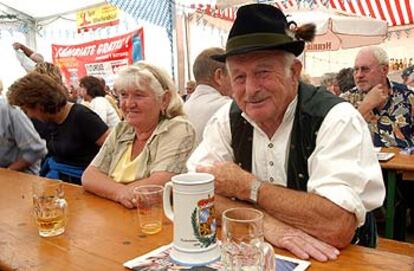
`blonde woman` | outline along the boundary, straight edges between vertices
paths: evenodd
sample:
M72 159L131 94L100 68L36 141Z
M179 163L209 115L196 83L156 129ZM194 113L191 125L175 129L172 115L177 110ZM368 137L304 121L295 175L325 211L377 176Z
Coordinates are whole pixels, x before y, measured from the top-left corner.
M137 186L145 184L155 184L162 185L174 175L184 172L186 160L194 148L195 140L195 130L185 117L182 108L182 102L169 75L155 66L141 62L120 72L114 86L120 98L121 109L125 117L125 121L120 123L115 127L97 155L82 176L82 184L86 190L100 196L120 203L127 208L134 208L135 204L132 189Z

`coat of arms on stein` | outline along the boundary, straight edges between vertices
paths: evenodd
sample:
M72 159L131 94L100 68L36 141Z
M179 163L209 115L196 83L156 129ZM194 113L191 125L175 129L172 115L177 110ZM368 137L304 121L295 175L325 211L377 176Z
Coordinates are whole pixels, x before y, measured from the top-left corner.
M202 199L197 202L197 206L195 207L191 218L194 235L199 242L201 243L201 247L208 247L212 244L216 243L216 229L217 225L215 217L214 204L214 196L206 198L208 199Z

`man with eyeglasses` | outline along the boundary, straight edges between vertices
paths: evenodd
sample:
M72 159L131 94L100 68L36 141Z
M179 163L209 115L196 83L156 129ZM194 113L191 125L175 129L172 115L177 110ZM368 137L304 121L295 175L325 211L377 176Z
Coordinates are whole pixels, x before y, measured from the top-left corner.
M413 117L414 93L408 89L406 85L390 81L387 77L389 71L388 66L389 59L387 53L382 48L375 46L363 47L358 53L355 60L354 73L355 87L341 95L341 97L352 103L359 111L368 123L373 138L373 142L376 147L396 147L405 148L413 145Z

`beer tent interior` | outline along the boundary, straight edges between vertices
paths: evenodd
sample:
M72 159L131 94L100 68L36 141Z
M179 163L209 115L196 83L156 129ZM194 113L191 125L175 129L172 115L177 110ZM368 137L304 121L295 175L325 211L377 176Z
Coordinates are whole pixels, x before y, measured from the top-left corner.
M17 60L16 55L12 47L12 42L20 42L34 48L43 55L46 61L52 61L51 44L60 44L65 45L78 44L90 41L108 38L124 34L143 27L144 31L145 50L145 58L155 64L164 67L167 71L171 71L172 65L169 40L164 27L149 22L143 18L139 18L140 14L134 17L120 10L118 25L99 28L91 31L78 33L76 25L76 11L82 10L99 6L108 2L103 0L72 0L68 1L56 0L0 0L0 56L4 65L0 65L0 77L3 81L5 90L15 80L26 73Z
M164 67L172 72L176 71L175 77L180 73L178 82L181 86L184 80L192 79L191 64L199 52L203 49L210 46L224 46L227 38L228 25L234 18L234 14L238 6L251 2L262 2L274 4L285 11L304 11L308 15L326 9L331 12L377 18L388 22L388 30L387 37L381 46L385 44L392 57L404 58L414 54L414 47L405 45L414 43L414 33L413 18L414 2L390 0L385 1L365 0L293 0L257 1L235 0L176 0L174 12L174 29L166 29L153 24L146 24L145 18L139 21L140 14L135 10L138 4L146 4L154 16L165 17L157 6L161 3L171 1L155 0L75 0L67 1L39 0L35 1L23 0L0 0L2 14L0 22L1 57L8 65L3 65L0 76L5 82L6 86L24 72L16 61L11 45L12 41L19 41L32 46L45 55L46 60L51 60L50 43L74 44L96 39L104 38L133 30L140 26L145 25L144 34L147 60ZM110 2L123 10L120 25L87 33L78 33L73 29L74 11L95 6L106 2ZM307 53L306 64L309 68L317 65L318 69L310 68L316 77L325 71L337 71L340 67L353 65L352 61L356 51L355 49L334 51ZM174 51L172 54L170 43L174 34ZM227 20L220 17L220 13L228 16ZM13 15L18 15L17 19L6 16ZM333 27L332 23L328 23L326 27ZM223 27L223 21L227 26Z

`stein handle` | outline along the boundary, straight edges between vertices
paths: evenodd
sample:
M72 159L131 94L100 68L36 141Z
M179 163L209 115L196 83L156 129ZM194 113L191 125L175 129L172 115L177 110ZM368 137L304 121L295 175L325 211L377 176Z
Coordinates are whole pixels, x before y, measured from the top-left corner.
M171 195L173 187L173 186L172 182L167 182L164 187L163 198L163 206L166 217L172 221L174 220L174 214L172 208L171 197L172 199Z
M260 246L262 253L263 251L264 261L264 270L267 271L271 271L275 270L275 259L273 246L266 242L262 242Z

